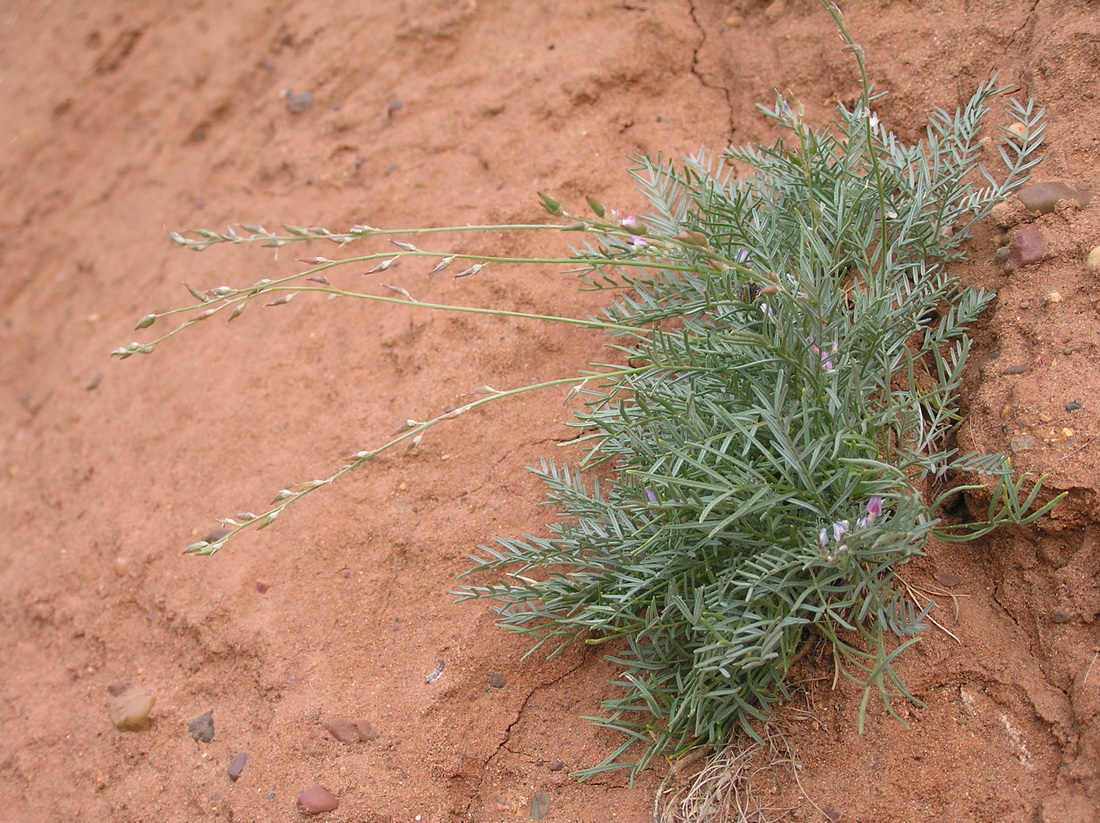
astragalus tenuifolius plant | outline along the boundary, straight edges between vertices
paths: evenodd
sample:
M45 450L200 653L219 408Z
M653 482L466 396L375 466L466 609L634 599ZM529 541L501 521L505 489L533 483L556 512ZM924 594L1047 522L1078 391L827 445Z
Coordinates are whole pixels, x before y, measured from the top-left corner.
M246 287L188 288L196 303L141 319L138 330L180 313L191 316L160 338L116 349L118 358L150 353L169 337L219 313L233 320L255 301L274 308L308 292L412 307L522 317L606 331L614 360L550 382L502 390L481 386L458 408L428 420L409 420L399 435L355 455L332 476L280 490L266 510L221 519L222 528L185 551L213 555L243 530L269 526L286 507L390 450L413 447L439 423L516 394L565 386L587 398L575 424L587 454L577 467L546 459L538 470L559 513L547 536L524 535L479 548L461 598L495 600L501 625L556 648L575 642L607 645L622 674L597 723L625 734L622 745L582 775L624 766L641 769L657 754L677 755L699 745L722 745L738 728L750 734L786 692L791 662L811 631L828 640L838 670L865 687L860 722L871 697L912 699L892 664L915 641L926 615L900 590L895 573L935 534L945 540L972 539L1002 525L1032 523L1058 501L1040 501L1041 479L1014 478L1004 455L958 454L952 433L960 418L958 391L971 342L966 332L993 296L962 285L946 265L963 258L963 244L992 207L1024 183L1038 159L1044 126L1032 103L1008 102L1009 125L986 129L990 100L1007 90L990 79L954 114L937 109L920 144L904 146L879 122L861 54L835 8L828 6L861 73L863 95L826 129L811 129L797 104L781 97L764 113L781 132L774 145L730 149L723 158L702 152L677 164L641 159L633 175L653 210L646 215L622 215L590 198L583 216L542 194L543 207L561 223L406 230L287 227L282 234L255 225L171 235L177 245L199 251L218 244L355 243L387 239L395 248L342 258L311 257L305 271ZM328 277L343 266L382 274L399 260L421 259L462 279L487 266L557 263L577 266L585 285L615 294L602 319L558 317L415 302L403 287L384 297L334 285ZM466 254L420 248L448 232L567 231L575 240L559 260ZM937 515L948 495L983 486L991 501L984 518L947 524ZM602 463L615 478L602 484L585 471ZM983 160L993 146L1003 166L995 172ZM724 158L752 171L735 178Z

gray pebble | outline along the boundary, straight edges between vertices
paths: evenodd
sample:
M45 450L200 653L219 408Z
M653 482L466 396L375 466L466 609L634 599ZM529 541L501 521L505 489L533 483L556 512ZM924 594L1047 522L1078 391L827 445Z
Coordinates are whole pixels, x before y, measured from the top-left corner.
M249 754L243 752L236 755L227 768L228 775L234 782L238 779L242 773L249 759Z
M291 90L285 91L285 99L287 107L292 113L302 113L309 109L313 101L313 94L307 91L299 93L295 93Z
M212 717L213 710L210 710L192 721L188 726L188 730L194 740L205 743L211 742L214 738L215 734L214 725Z

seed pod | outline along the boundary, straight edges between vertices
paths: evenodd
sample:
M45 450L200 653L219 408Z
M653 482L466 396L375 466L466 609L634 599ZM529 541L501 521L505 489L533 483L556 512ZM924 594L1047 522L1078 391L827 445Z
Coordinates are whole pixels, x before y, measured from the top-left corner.
M449 266L454 261L455 257L453 256L448 256L441 260L428 274L428 277L443 270Z
M141 319L135 327L135 330L141 330L150 327L154 323L157 318L157 314L148 314Z
M606 211L600 202L593 197L587 195L586 200L589 206L596 215L601 218L605 217Z
M193 298L202 302L208 302L209 298L206 294L186 283L182 283Z
M552 216L561 216L564 214L564 210L559 202L540 192L537 193L540 198L546 211Z

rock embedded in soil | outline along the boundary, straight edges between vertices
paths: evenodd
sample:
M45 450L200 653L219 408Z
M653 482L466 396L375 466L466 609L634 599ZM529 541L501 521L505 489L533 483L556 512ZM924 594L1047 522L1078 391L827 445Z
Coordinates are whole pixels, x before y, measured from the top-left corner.
M550 796L544 789L536 791L531 800L529 814L530 820L541 820L545 818L549 812L550 802Z
M1019 191L1017 196L1028 210L1035 213L1043 214L1052 212L1059 201L1066 200L1073 200L1082 206L1088 205L1092 198L1092 193L1087 191L1078 191L1061 182L1043 182L1026 186Z
M1087 257L1086 262L1087 268L1092 272L1100 271L1100 246L1096 246L1091 249Z
M239 779L249 759L249 753L241 752L236 755L227 768L227 773L231 780L235 781Z
M1009 273L1041 261L1045 252L1045 239L1036 227L1028 227L1021 230L1009 246L1007 259L1004 264L1005 272Z
M109 716L112 722L118 729L129 731L138 731L147 725L150 713L155 703L155 698L139 686L127 684L113 684L107 689L113 695L108 707Z
M490 675L488 679L488 685L496 689L502 689L505 685L505 679L499 673L494 671Z
M368 721L362 719L356 720L347 717L333 719L322 724L323 728L337 740L347 744L377 740L379 736Z
M332 811L338 808L339 800L332 792L322 786L318 785L299 793L297 800L297 805L300 812L304 814L311 815Z
M188 726L188 730L193 739L198 742L209 743L214 739L215 734L214 725L212 717L213 710L210 710L192 721Z

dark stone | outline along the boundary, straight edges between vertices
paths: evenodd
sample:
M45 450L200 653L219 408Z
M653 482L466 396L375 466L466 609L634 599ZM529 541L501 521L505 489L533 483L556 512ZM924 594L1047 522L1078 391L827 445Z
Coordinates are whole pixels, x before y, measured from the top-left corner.
M210 710L192 721L188 726L188 730L194 740L204 743L209 743L213 740L215 735L214 724L212 717L213 710Z

